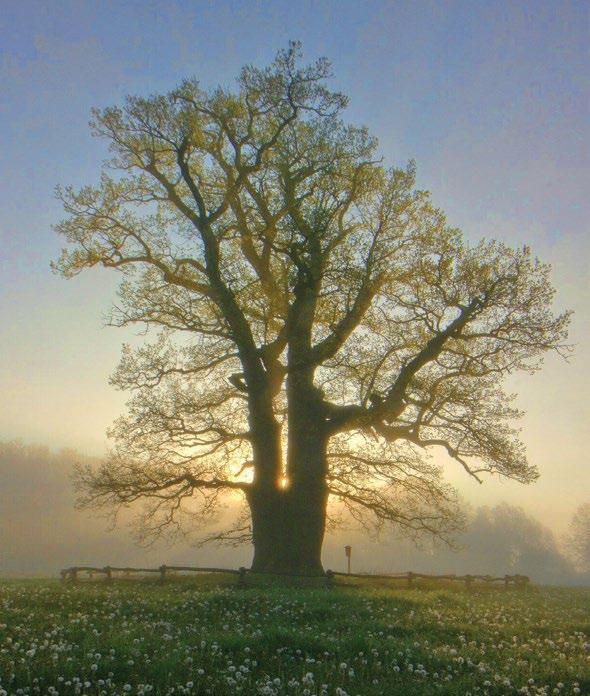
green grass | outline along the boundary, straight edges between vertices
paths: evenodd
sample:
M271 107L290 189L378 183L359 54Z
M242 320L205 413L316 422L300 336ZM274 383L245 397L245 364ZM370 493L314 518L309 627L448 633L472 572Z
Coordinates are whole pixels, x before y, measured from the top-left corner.
M590 589L534 588L523 591L490 588L466 592L463 588L431 584L409 589L394 583L367 581L341 584L332 589L256 579L246 588L237 588L235 579L220 576L173 580L162 588L152 581L117 581L110 586L100 581L67 585L49 581L7 581L0 583L0 694L212 694L270 694L362 696L449 694L590 694Z

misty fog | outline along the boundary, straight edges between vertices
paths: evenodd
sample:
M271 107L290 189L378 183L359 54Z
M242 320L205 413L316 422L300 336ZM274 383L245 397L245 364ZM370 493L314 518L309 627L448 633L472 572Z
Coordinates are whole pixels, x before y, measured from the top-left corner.
M247 545L236 548L209 546L197 548L186 539L172 545L160 542L149 548L137 546L125 515L121 517L116 528L101 514L75 509L75 495L70 478L74 464L84 459L74 451L53 452L47 448L11 443L0 443L0 576L58 575L60 569L72 565L127 565L156 566L162 564L216 565L234 568L251 562L251 548ZM465 533L456 539L456 549L426 541L419 546L389 531L384 531L378 541L371 538L365 531L351 528L328 532L323 555L324 567L344 571L346 564L343 545L352 544L352 571L357 572L414 572L493 574L518 573L529 575L533 582L551 584L589 584L590 576L578 573L563 551L561 543L542 522L527 515L517 507L501 503L493 508L482 507L471 511L469 525Z

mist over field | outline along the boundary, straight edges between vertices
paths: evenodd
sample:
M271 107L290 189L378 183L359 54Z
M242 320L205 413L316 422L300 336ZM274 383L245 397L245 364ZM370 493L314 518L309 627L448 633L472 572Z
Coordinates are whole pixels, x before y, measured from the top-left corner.
M134 539L128 516L121 514L116 528L101 514L75 509L75 494L70 477L75 463L89 460L72 450L55 451L39 446L27 446L17 443L0 443L0 576L56 576L61 568L73 565L123 565L155 567L163 563L170 564L214 565L232 568L250 564L252 550L248 544L235 548L209 546L197 548L193 543L198 537L199 529L193 539L179 540L172 545L162 542L146 547L138 546ZM577 585L590 584L590 576L577 571L564 552L560 538L540 522L513 505L500 504L493 507L481 507L470 510L470 523L465 533L456 538L457 550L427 542L420 546L384 531L379 540L372 539L365 532L351 527L328 532L323 555L324 567L345 571L344 544L353 546L352 570L358 572L406 572L507 574L516 573L529 575L534 583Z

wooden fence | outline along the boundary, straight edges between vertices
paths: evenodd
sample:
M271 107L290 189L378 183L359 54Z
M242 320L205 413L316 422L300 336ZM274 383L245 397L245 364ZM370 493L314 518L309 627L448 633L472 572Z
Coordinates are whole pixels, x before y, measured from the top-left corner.
M520 588L526 586L530 581L529 577L517 574L513 575L496 576L486 575L457 575L453 574L441 575L437 575L411 572L394 574L359 574L336 572L332 572L333 575L348 577L380 579L393 579L406 580L409 587L413 586L416 580L423 579L442 580L464 582L468 589L476 582L489 583L503 583L506 588L511 584ZM328 574L333 571L327 571Z
M244 567L237 569L161 565L157 568L139 568L107 566L103 567L75 566L64 569L59 573L63 582L77 582L80 573L85 573L91 577L95 574L104 574L106 582L112 582L116 573L122 573L126 576L137 573L153 573L158 575L159 582L163 585L170 573L181 572L214 573L223 573L238 576L238 585L245 586L247 573L282 576L287 577L319 577L306 575L297 575L286 573L258 573ZM396 580L406 580L407 586L412 587L420 579L464 582L467 589L471 589L475 583L502 583L507 590L511 584L517 588L524 588L530 581L529 577L522 575L506 575L502 576L480 575L436 575L412 572L393 574L362 574L346 573L327 570L323 577L328 588L333 585L335 576L350 578Z

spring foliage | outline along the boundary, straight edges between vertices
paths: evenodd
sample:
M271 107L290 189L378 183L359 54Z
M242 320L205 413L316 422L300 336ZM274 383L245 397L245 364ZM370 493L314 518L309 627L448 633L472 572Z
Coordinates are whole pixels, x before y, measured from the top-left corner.
M377 143L365 128L348 125L342 118L347 98L325 86L331 70L326 59L301 67L299 45L291 44L268 68L244 67L234 89L204 90L196 80L187 80L169 94L128 98L123 106L94 111L93 133L108 141L113 155L96 186L59 189L67 216L56 228L68 244L55 268L67 278L95 265L115 269L123 276L112 324L153 327L157 336L138 348L126 347L112 383L132 393L128 412L113 428L116 447L100 469L78 472L86 503L127 504L140 498L147 502L143 531L154 534L183 521L183 512L212 514L224 492L247 494L247 488L268 478L276 486L289 487L288 429L291 404L287 385L292 374L310 374L311 400L328 442L325 482L329 496L365 523L393 522L409 530L444 535L456 528L460 517L457 499L428 454L439 449L473 478L495 473L527 484L538 476L535 466L529 463L512 422L520 415L501 386L505 377L518 370L535 371L546 351L564 351L568 314L553 315L549 268L535 259L528 248L513 249L493 240L469 246L424 191L416 189L414 166L386 168L377 154ZM270 436L279 438L281 457L268 467L258 453ZM236 527L237 538L249 532L247 519Z

